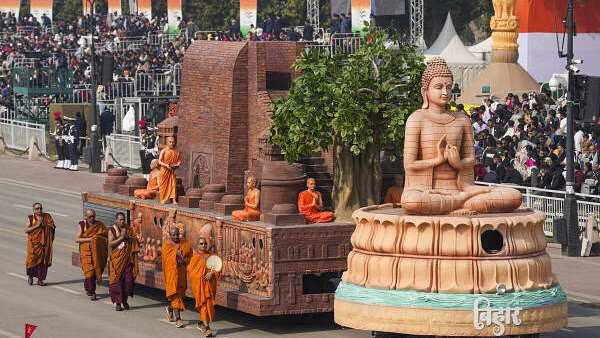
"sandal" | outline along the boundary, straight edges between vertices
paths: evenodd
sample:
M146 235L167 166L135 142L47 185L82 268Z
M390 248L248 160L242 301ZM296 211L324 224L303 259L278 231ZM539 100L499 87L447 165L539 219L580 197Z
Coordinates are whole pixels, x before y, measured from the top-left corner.
M175 326L178 328L183 328L184 326L184 324L182 320L181 319L177 319L176 322Z
M97 295L94 293L92 293L90 297L90 298L92 301L96 301L97 299Z
M175 320L174 315L172 309L169 309L171 308L167 306L166 308L167 318L169 322L174 322Z
M29 276L28 279L28 283L29 285L33 285L33 276Z
M127 310L131 309L130 308L129 304L127 302L123 302L123 304L122 304L124 309Z
M38 279L37 285L41 286L45 286L48 284L44 282L45 281L39 280Z
M122 311L124 310L120 303L117 303L115 309L117 311Z
M199 330L204 333L206 332L207 326L202 323L198 323L197 328Z

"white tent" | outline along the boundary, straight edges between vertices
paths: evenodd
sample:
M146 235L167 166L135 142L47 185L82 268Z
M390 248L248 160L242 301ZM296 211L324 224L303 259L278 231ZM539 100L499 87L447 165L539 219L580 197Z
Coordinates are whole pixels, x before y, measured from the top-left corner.
M467 49L472 53L479 59L488 63L491 61L491 48L493 40L491 36L489 37L483 41L477 44L472 46L468 46Z
M426 60L436 56L439 56L445 59L454 76L454 81L462 88L468 87L477 76L485 67L485 62L479 59L465 47L463 43L460 39L456 31L451 18L450 13L448 13L447 19L441 32L436 40L433 44L424 54Z

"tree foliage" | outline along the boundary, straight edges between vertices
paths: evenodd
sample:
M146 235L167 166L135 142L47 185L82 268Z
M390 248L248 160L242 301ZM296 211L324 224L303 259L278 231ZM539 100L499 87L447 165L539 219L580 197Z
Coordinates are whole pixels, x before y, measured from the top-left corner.
M420 106L420 76L425 67L422 56L418 56L414 47L394 44L387 33L370 29L357 52L351 56L337 54L331 58L328 51L312 49L298 57L295 67L301 74L294 82L286 99L274 103L273 123L269 129L269 143L280 148L287 161L294 162L317 151L327 151L333 144L335 161L333 198L337 214L349 215L352 210L366 204L378 203L381 190L381 179L380 150L389 150L394 158L402 153L405 121L409 114Z
M287 98L274 104L273 123L270 129L270 143L279 147L287 160L293 162L316 151L326 150L333 142L335 136L339 136L342 141L356 156L365 150L368 144L374 144L397 155L401 154L402 148L404 123L409 113L418 108L420 100L420 76L424 68L423 58L417 55L413 46L396 46L389 48L390 41L385 34L372 30L369 39L364 41L355 55L346 57L340 53L331 58L328 51L311 49L298 57L295 67L301 74L294 82Z

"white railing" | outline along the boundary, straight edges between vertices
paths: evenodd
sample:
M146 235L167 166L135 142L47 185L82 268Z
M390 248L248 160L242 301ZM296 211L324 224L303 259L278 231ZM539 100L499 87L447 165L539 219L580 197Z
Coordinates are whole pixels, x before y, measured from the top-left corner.
M30 140L32 136L35 136L38 142L39 150L45 155L47 155L46 144L46 136L45 125L8 119L0 118L0 130L4 138L4 141L7 147L18 150L28 150Z
M177 95L177 90L178 86L176 82L176 74L171 70L170 72L160 73L156 72L150 73L137 72L135 77L136 81L135 92L135 96L166 96Z
M114 52L132 51L136 51L142 49L147 43L147 38L143 37L137 37L135 38L131 37L129 38L119 38L119 42L113 42Z
M521 186L498 184L490 184L482 182L476 182L477 184L484 185L502 186L516 189L522 192L523 202L523 206L529 208L546 213L547 217L544 226L544 231L547 236L553 236L553 225L554 219L564 217L564 205L565 191L552 190ZM586 224L589 215L600 215L600 196L596 195L582 194L576 194L577 199L578 219L579 228L584 228Z
M91 100L91 89L89 88L79 88L73 90L73 96L72 103L89 103Z
M140 146L140 137L138 136L119 134L112 134L106 136L107 145L111 147L114 160L116 161L118 165L129 168L138 169L141 167L141 162L139 154Z
M118 98L125 97L136 97L135 90L135 81L125 81L123 82L111 82L108 88L104 87L98 93L98 99L105 100L114 100Z
M12 67L14 68L25 67L35 67L37 62L40 59L34 58L14 58L13 61Z

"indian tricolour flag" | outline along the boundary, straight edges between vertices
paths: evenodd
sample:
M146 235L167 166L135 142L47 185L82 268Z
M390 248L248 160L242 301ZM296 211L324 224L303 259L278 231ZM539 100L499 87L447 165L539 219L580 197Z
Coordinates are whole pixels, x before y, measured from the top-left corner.
M352 29L353 33L357 31L362 32L364 25L364 21L370 22L371 6L371 0L351 0Z
M43 14L47 14L45 15L51 19L52 19L52 12L53 0L31 0L30 3L30 13L37 19L39 23L42 23L41 18Z
M174 34L178 32L178 26L177 28L178 23L177 18L178 17L182 18L181 0L167 0L168 21L169 31L170 34Z
M0 11L5 13L8 12L12 12L18 20L19 16L20 10L20 0L5 0L1 2L0 7Z
M556 29L558 33L559 46L563 44L563 27L562 20L567 14L567 0L518 0L515 9L515 14L520 20L518 43L519 47L519 63L537 82L548 82L553 73L565 73L566 58L558 58ZM577 34L574 38L574 58L584 60L583 64L577 65L580 70L581 74L600 76L600 62L596 62L600 54L600 0L576 0L574 4L574 19L576 23ZM563 49L566 54L566 35Z
M121 15L122 11L121 6L121 0L108 0L108 12L111 13L115 13L115 12L119 15Z
M139 14L143 13L145 17L149 19L150 21L152 18L152 11L151 0L138 0L137 3L137 10Z
M243 37L246 37L250 29L250 26L253 25L256 29L257 15L257 0L240 0L240 30Z

